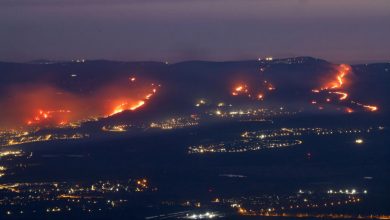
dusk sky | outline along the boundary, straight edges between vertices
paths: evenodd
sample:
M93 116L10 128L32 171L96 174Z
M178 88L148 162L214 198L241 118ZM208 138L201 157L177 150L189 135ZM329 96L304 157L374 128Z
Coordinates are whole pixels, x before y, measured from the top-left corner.
M211 0L31 0L0 0L0 61L27 61L39 59L66 60L78 58L134 61L147 60L176 62L186 60L233 60L254 59L261 56L287 57L294 56L313 56L336 62L390 61L390 0L384 0Z

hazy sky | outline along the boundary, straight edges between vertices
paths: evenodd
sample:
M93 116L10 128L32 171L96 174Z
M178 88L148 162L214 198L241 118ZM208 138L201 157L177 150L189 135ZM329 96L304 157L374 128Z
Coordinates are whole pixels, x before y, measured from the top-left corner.
M77 58L94 59L176 61L196 59L209 60L223 60L254 59L260 56L270 55L277 57L308 55L338 62L390 60L390 0L0 0L0 61L25 61L37 59L46 59L65 60Z

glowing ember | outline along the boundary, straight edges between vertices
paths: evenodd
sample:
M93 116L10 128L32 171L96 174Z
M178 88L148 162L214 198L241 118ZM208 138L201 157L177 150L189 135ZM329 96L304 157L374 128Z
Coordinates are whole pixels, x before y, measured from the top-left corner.
M232 95L235 96L239 96L237 95L248 93L248 89L247 85L240 85L236 86L233 90Z
M251 99L256 100L263 100L265 96L268 92L276 89L271 83L266 80L264 80L263 79L262 84L259 88L255 87L251 87L251 88L246 84L241 83L241 84L236 85L233 89L231 93L232 96L236 96L243 95Z
M271 85L268 87L268 91L269 89L271 91L277 89Z
M347 99L348 95L346 92L332 92L335 94L341 95L340 96L339 100L343 100Z
M149 94L145 96L145 99L150 99L150 97L154 94Z
M354 110L350 108L346 108L346 112L349 113L353 113L354 111Z
M239 86L235 88L235 91L239 92L243 90L243 86Z
M362 106L370 111L377 111L378 109L378 107L376 106L366 105L364 105Z

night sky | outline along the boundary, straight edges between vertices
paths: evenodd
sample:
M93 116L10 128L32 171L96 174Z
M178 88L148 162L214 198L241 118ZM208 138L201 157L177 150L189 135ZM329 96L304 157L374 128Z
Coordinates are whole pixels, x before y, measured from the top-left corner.
M254 59L261 56L271 55L277 57L303 56L307 55L322 58L336 62L366 62L390 60L390 0L210 0L38 0L0 0L0 61L28 61L38 59L67 60L76 58L122 60L130 61L147 60L176 62L186 60L231 60Z

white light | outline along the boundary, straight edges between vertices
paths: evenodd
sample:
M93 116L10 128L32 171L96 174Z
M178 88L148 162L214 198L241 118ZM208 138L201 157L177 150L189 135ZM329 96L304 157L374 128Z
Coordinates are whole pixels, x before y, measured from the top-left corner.
M357 144L363 144L364 140L363 142L363 139L356 139L355 142Z

